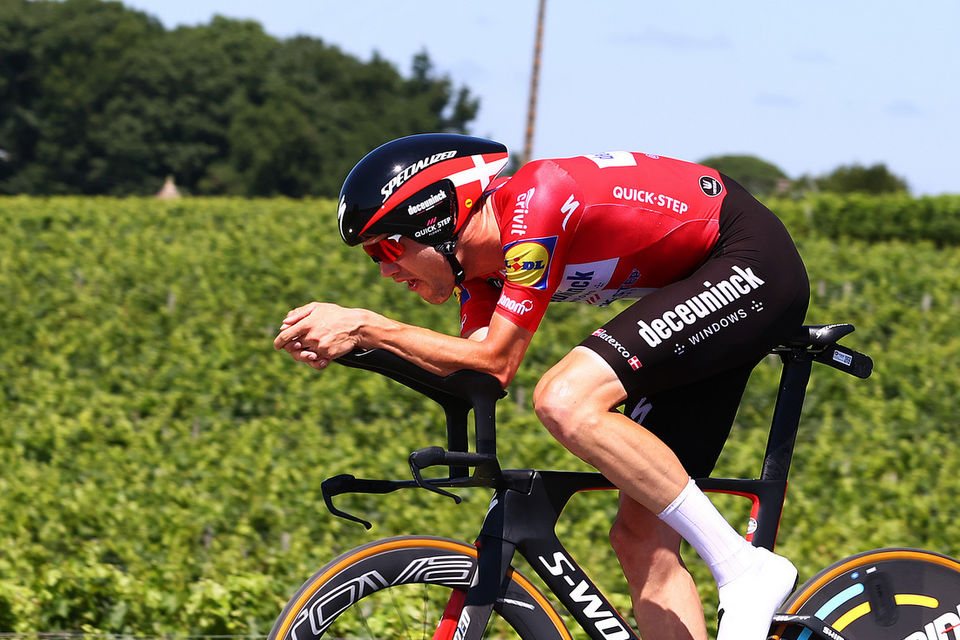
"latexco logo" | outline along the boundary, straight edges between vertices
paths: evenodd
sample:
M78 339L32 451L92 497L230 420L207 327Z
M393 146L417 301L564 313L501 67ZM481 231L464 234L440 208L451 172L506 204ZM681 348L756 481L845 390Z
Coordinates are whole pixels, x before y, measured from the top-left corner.
M648 323L642 320L637 322L639 334L651 347L655 347L671 337L675 332L680 331L726 306L766 283L749 268L744 269L738 266L732 266L733 275L713 285L709 282L703 282L704 290Z
M633 370L637 370L643 366L638 358L630 353L617 339L602 328L594 331L591 335L600 339L608 343L613 348L625 359Z

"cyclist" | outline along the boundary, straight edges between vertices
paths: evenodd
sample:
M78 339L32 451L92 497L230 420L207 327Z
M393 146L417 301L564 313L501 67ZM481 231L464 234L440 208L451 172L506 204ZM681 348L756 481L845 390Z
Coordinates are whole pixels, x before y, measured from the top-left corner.
M534 392L534 409L545 426L566 448L599 470L621 489L619 512L609 534L629 585L639 629L644 638L706 638L704 615L696 588L679 555L682 537L701 555L719 585L721 616L719 640L765 640L772 615L795 585L797 573L790 561L749 544L724 519L690 478L709 475L726 439L750 371L769 350L802 324L809 296L808 278L795 246L778 219L734 181L705 166L642 153L618 152L530 162L509 178L497 177L507 163L507 148L491 140L448 134L424 134L391 141L366 155L347 176L339 198L339 232L348 245L360 244L379 265L381 275L404 285L430 303L443 303L456 291L460 303L461 333L458 338L396 321L371 311L314 302L289 312L274 345L318 370L354 348L386 348L439 375L469 368L495 375L505 387L512 380L550 301L582 301L602 306L620 298L640 298L582 341L544 375Z

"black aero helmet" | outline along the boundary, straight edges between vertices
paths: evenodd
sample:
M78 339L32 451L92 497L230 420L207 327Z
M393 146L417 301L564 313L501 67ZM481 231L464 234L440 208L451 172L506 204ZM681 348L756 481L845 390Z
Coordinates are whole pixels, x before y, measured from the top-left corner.
M502 144L486 139L454 134L420 134L393 140L368 153L350 172L341 189L338 208L339 231L347 245L357 245L365 238L381 234L397 234L431 246L438 246L454 238L487 187L506 166L508 155L507 148Z

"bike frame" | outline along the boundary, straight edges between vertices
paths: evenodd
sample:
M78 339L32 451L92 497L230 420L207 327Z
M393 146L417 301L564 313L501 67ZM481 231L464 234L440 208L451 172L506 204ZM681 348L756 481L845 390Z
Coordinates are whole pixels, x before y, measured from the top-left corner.
M443 617L458 619L457 625L442 625L444 636L435 640L480 640L516 552L525 558L592 640L638 640L638 636L565 549L554 531L561 512L572 496L580 491L616 488L600 473L527 470L501 470L496 455L494 406L504 393L494 378L466 370L441 379L391 354L377 350L347 357L343 364L380 372L434 399L445 409L449 450L438 447L417 450L410 455L410 466L414 479L405 481L357 479L348 475L334 476L323 483L324 500L332 513L371 527L370 523L335 508L331 498L342 493L386 493L403 488L420 487L460 500L442 487L490 487L496 490L478 536L477 574L462 604L454 601ZM759 479L700 478L695 481L703 490L745 496L753 502L748 538L753 544L773 550L776 540L806 387L814 359L863 378L868 376L873 365L868 357L835 344L838 339L854 329L849 325L828 325L824 327L805 327L806 334L773 351L783 363L778 395ZM776 616L775 622L809 627L817 637L833 640L843 635L824 635L821 621L808 616ZM476 452L467 451L467 415L472 408L475 418ZM438 465L450 466L449 478L424 479L421 470Z

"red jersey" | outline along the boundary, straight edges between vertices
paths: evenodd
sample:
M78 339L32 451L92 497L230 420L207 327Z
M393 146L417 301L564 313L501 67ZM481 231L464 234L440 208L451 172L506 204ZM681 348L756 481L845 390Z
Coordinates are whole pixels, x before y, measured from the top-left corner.
M536 330L550 302L582 301L601 306L621 298L640 298L647 292L687 277L706 260L718 238L720 208L726 193L717 170L665 157L627 152L614 152L572 158L540 160L527 164L490 196L499 224L505 267L497 277L502 283L502 290L487 278L467 281L456 291L461 307L461 331L463 335L488 324L494 312L531 331Z

